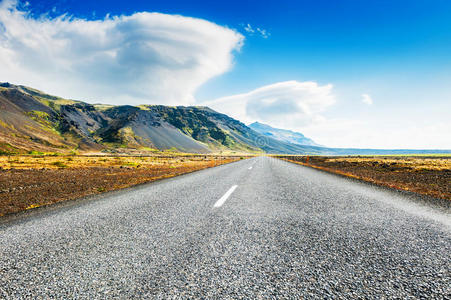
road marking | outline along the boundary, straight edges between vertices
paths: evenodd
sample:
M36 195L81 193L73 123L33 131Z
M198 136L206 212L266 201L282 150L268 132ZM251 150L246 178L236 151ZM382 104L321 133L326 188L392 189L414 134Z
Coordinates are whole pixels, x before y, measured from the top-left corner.
M252 166L247 169L251 170L252 168Z
M216 208L221 207L234 191L237 187L237 185L234 185L214 204L215 209Z

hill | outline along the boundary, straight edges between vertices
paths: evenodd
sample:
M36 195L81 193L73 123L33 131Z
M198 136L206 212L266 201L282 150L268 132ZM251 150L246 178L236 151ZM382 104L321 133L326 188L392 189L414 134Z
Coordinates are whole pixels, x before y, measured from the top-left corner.
M258 153L303 153L307 150L294 144L279 141L265 136L251 129L239 121L206 107L173 107L158 105L127 106L95 105L49 95L28 87L2 83L0 87L0 151L22 153L30 151L55 152L86 151L124 151L128 149L144 151L165 150L169 149L184 152L202 153L228 151Z
M275 139L281 141L295 144L299 145L314 146L321 146L313 141L312 139L306 137L302 134L297 132L292 131L283 129L274 128L266 124L264 124L257 122L252 123L248 126L254 130L264 135Z

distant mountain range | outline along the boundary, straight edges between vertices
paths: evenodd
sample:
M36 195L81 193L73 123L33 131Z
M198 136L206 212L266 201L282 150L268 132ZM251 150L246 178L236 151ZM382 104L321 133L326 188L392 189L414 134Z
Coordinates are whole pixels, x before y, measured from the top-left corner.
M318 144L311 139L306 137L302 134L297 132L292 131L283 129L274 128L268 125L257 122L252 123L248 126L254 130L268 137L270 137L280 141L291 143L299 145L312 146L317 146L322 147Z
M200 153L219 152L234 152L288 154L388 154L411 153L437 153L433 150L382 150L360 149L339 149L320 147L310 139L299 133L278 129L259 123L254 123L249 127L239 121L206 107L191 106L187 107L180 106L172 107L159 105L121 106L94 104L52 96L32 88L0 82L0 153L25 153L31 151L68 153L72 151L89 152L124 152L131 151L150 152L160 150Z

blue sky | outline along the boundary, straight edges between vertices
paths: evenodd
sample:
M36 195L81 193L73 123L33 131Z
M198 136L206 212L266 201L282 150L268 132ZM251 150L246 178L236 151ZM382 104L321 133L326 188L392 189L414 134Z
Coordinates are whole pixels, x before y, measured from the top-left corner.
M219 48L205 49L203 56L194 58L203 67L211 60L222 61L221 66L212 66L207 72L200 67L195 69L200 79L195 82L185 82L186 73L178 70L171 85L179 84L186 89L179 91L192 94L186 100L176 104L207 104L246 122L261 121L274 126L301 131L323 145L343 147L404 148L451 148L451 42L451 1L134 1L38 1L20 2L16 7L17 11L26 12L25 23L30 19L51 21L65 13L73 17L68 22L74 24L74 19L92 21L123 15L130 16L140 12L156 12L200 19L219 25L218 41L230 41ZM58 88L34 79L34 69L25 74L16 75L24 81L16 83L34 84L51 92L61 92ZM123 95L124 102L134 103L137 97L156 99L165 104L160 95L143 93ZM113 102L98 97L105 89L91 92L96 102ZM92 81L99 77L96 72L83 65L83 75L92 72ZM12 22L12 18L3 20L3 27L17 26L18 21ZM149 81L148 88L161 87L157 79ZM68 92L62 96L73 97L87 96L74 92ZM282 108L294 106L292 114ZM0 80L8 81L5 75L0 72ZM210 37L203 43L215 43ZM49 78L58 78L56 74L48 74ZM73 74L73 82L81 80ZM173 100L167 100L167 104L174 104ZM251 104L262 108L253 109Z

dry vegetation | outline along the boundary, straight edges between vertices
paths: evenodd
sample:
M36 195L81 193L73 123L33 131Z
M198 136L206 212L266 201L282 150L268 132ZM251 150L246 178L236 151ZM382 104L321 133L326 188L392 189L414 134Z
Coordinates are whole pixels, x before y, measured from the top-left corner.
M174 155L133 156L78 156L44 155L0 156L0 216L62 201L73 199L123 188L164 178L171 177L231 162L245 158L241 156L186 155L172 154Z
M409 191L438 198L451 200L451 156L417 156L357 157L353 156L349 157L293 156L278 156L280 158L304 165L320 169L334 173L367 181L372 183L389 187L401 190Z

